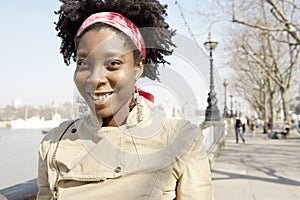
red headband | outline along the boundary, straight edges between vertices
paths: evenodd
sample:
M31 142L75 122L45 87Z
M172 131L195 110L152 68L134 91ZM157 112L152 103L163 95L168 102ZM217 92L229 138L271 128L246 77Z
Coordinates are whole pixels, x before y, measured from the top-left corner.
M146 49L144 41L142 36L139 30L130 20L126 18L122 15L118 13L112 12L102 12L100 13L96 13L90 16L83 22L78 31L76 35L77 36L78 36L88 27L95 23L100 22L110 25L118 29L123 32L128 36L129 36L140 52L141 56L141 58L146 58Z

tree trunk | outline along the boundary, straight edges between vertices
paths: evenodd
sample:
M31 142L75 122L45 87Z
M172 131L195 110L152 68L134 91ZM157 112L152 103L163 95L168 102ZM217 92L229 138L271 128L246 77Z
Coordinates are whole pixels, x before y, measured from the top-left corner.
M289 107L288 100L287 91L289 91L285 88L282 88L281 86L280 90L281 94L282 106L284 118L284 120L288 121L290 120L289 113Z

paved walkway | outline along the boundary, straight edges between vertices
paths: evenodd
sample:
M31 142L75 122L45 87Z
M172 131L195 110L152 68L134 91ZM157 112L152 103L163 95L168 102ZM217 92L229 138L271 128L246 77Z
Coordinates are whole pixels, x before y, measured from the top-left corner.
M300 134L293 130L287 139L269 139L259 129L255 137L251 137L250 133L246 133L246 143L235 144L235 138L232 132L229 132L226 138L226 143L225 148L220 150L216 158L212 168L213 172L213 180L215 188L215 200L300 200Z

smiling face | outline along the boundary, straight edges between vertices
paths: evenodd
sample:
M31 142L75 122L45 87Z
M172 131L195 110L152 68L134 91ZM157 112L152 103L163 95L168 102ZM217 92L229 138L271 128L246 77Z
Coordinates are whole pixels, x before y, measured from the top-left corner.
M107 28L102 28L99 30L89 30L82 36L78 44L77 53L77 67L74 76L75 83L80 93L87 103L92 111L97 117L101 117L103 122L103 126L118 126L124 123L129 113L129 107L135 88L135 83L143 71L143 63L141 62L135 63L133 50L129 48L124 39L125 38L118 34L114 30Z

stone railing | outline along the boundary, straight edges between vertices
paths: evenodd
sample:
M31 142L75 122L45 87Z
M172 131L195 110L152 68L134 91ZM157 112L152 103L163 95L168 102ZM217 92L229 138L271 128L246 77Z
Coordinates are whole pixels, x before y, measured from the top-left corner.
M204 145L207 150L210 163L211 167L213 166L214 159L220 147L221 149L225 144L225 137L227 133L227 125L226 121L219 121L217 122L205 122L201 124L203 130L204 140ZM36 196L38 189L36 179L35 179L28 181L0 190L0 200L32 200L36 198Z
M213 166L214 160L220 148L223 148L225 145L225 138L227 134L227 120L222 121L210 122L205 122L201 124L203 132L204 138L204 145L207 151L210 164L211 168Z
M28 181L0 190L0 200L32 200L36 199L36 195L38 190L36 179L34 179L29 181Z

